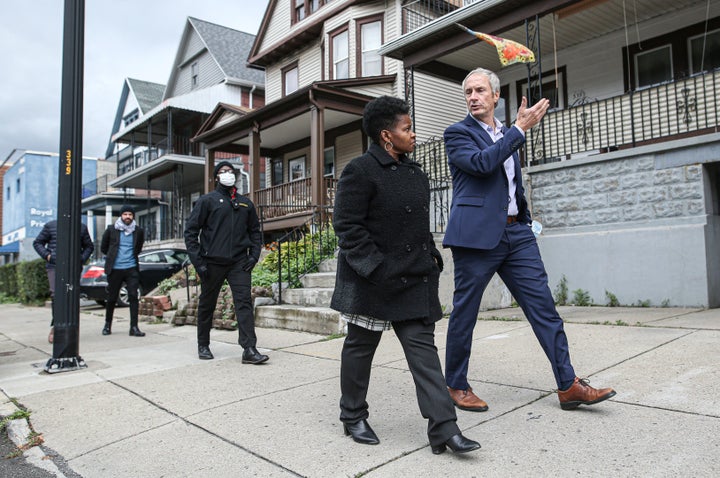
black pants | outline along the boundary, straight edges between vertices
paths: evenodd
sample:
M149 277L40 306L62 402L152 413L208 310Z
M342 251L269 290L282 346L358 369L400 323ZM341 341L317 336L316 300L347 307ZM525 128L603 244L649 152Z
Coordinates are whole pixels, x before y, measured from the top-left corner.
M106 323L111 323L113 318L114 311L121 286L125 282L128 293L130 312L130 327L137 327L138 323L138 300L139 278L139 270L134 267L129 269L113 269L108 276L107 296L106 307Z
M217 300L223 283L227 279L232 293L239 336L238 343L244 348L256 346L257 338L255 334L254 317L251 296L251 273L243 270L246 261L242 260L228 265L207 263L208 270L201 279L202 281L197 314L197 329L198 345L209 345L210 339L210 331Z
M456 422L457 416L446 386L434 341L434 324L426 324L418 320L392 322L395 332L402 346L415 384L418 404L423 417L429 420L427 431L430 445L439 445L460 432ZM348 334L343 345L341 368L341 421L348 423L355 423L369 416L366 398L368 389L373 357L383 332L369 330L353 324L348 324Z

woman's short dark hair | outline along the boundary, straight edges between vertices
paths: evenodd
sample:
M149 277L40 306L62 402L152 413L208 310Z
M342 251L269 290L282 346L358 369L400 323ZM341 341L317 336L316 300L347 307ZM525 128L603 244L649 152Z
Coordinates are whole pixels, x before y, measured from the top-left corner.
M376 144L380 144L380 132L384 130L389 130L397 123L399 116L406 115L409 113L409 107L407 103L399 98L388 96L381 96L370 101L364 108L362 123L362 127L366 135Z

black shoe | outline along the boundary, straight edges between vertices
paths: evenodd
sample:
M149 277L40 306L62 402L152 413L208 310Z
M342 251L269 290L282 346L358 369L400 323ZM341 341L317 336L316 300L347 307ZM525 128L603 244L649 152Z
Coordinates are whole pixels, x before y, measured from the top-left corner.
M210 360L214 358L214 357L208 346L199 345L198 348L198 353L199 359L206 360Z
M362 420L354 424L346 423L343 424L345 436L351 435L354 441L361 444L375 445L380 443L379 439L366 420Z
M140 330L137 326L131 327L129 334L131 336L140 337L144 337L146 334Z
M110 335L111 333L111 326L107 321L103 329L102 330L102 335Z
M258 351L255 346L250 346L245 349L242 356L242 364L260 364L266 362L269 358L267 355L261 354Z
M455 453L465 453L479 449L481 446L478 442L468 439L459 432L444 443L439 445L435 445L431 447L433 454L443 454L446 450L446 446L450 448Z

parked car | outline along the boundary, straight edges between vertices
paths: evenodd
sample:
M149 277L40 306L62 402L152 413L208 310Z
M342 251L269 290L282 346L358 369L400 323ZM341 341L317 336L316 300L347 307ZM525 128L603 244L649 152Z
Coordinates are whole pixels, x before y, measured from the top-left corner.
M183 249L167 248L142 251L139 255L140 284L139 295L147 294L163 280L170 277L182 269L183 265L189 257L187 251ZM93 300L101 305L105 305L107 293L107 277L104 270L104 258L84 266L80 281L80 298L87 300ZM129 306L126 284L122 284L117 302L118 306Z

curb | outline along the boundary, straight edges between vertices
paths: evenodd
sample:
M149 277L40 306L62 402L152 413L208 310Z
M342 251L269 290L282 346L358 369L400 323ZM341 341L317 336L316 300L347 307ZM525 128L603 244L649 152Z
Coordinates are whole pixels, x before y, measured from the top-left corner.
M28 463L38 468L43 469L59 478L66 478L53 461L46 455L41 446L37 445L26 448L29 444L28 437L32 431L27 419L21 418L7 421L6 428L8 437L22 452L23 456ZM0 391L0 399L2 399L2 403L0 403L0 417L8 417L21 410L7 396L4 392Z

